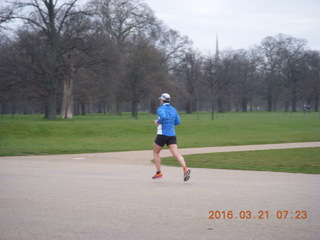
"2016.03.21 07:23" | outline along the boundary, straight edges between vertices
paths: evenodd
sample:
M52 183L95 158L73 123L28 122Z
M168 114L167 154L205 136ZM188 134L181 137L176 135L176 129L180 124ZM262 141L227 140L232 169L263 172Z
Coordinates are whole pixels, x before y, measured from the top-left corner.
M209 219L269 219L269 217L273 216L278 219L307 219L307 211L299 211L301 210L295 211L280 210L275 213L276 214L271 214L270 211L263 211L261 210L256 212L254 211L246 210L242 210L238 212L232 211L215 211L211 210L210 212L209 210Z

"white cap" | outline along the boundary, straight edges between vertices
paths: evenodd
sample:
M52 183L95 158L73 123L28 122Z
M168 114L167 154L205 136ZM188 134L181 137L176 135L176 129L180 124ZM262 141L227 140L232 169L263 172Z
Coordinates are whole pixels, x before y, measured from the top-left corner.
M157 99L160 99L166 101L170 101L170 95L168 93L164 93Z

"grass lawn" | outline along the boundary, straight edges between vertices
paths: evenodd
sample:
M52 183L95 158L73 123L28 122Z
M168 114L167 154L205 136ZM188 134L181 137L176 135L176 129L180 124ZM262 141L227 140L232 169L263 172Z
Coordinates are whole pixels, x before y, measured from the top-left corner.
M76 116L74 120L45 120L42 115L15 115L13 119L8 115L0 116L0 156L16 155L84 153L139 150L145 150L152 149L153 142L156 135L156 126L152 123L156 116L140 112L138 121L130 117L130 113L125 113L121 116L97 114L85 116ZM198 115L180 113L182 125L176 127L179 148L218 146L299 142L320 141L320 116L317 112L304 116L302 112L294 113L272 112L236 112L220 114L215 120L210 120L210 112L203 112Z
M151 150L156 133L156 126L152 123L156 116L140 112L138 121L130 117L130 113L125 113L121 116L97 114L85 116L76 116L74 120L45 120L42 115L15 115L13 119L10 115L4 115L0 117L0 156L21 155L59 154L83 153L140 150ZM180 148L258 144L320 141L320 113L315 113L305 116L301 112L295 113L271 112L250 112L244 113L238 112L219 114L215 120L211 120L209 111L191 115L180 113L182 125L175 127ZM295 149L206 154L190 155L185 156L188 166L195 168L199 167L204 168L235 169L309 173L320 174L320 148L309 148L307 149ZM177 161L172 158L164 158L162 164L177 165Z
M61 119L55 120L45 120L40 117L36 118L33 116L15 116L15 119L8 119L0 118L0 156L8 155L53 154L86 153L120 151L150 149L152 146L153 128L151 123L151 119L146 118L136 121L127 115L122 117L109 115L79 116L72 120L65 120Z
M292 149L270 150L250 151L240 152L218 153L202 154L188 155L184 156L188 166L191 168L204 168L227 169L246 170L265 171L284 172L299 173L320 174L320 148L302 148L300 149ZM162 164L170 166L179 166L177 160L172 157L168 157L166 158L162 158Z

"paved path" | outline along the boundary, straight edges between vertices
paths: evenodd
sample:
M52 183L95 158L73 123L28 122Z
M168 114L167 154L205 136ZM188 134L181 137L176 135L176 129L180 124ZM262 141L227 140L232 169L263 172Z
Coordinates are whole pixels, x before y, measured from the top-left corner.
M174 167L163 167L164 179L154 181L150 179L154 171L154 167L150 162L152 151L134 151L133 152L44 156L9 157L0 157L0 240L75 239L73 240L110 239L130 239L134 240L155 239L263 239L320 239L320 175L246 171L203 169L192 169L192 176L189 182L182 182L182 169ZM187 149L181 149L181 154L189 154L205 152L215 152L306 147L320 147L320 142L286 144ZM220 219L209 219L210 211L220 211ZM232 220L223 211L232 211ZM168 151L164 151L162 156L168 155Z

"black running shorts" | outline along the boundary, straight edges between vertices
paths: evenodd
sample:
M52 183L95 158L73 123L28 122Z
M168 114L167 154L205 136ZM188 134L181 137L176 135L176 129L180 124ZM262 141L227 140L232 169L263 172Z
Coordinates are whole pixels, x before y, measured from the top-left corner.
M160 146L163 147L164 147L165 143L168 146L172 144L177 144L177 140L176 136L169 136L161 135L157 135L156 140L155 138L155 143Z

